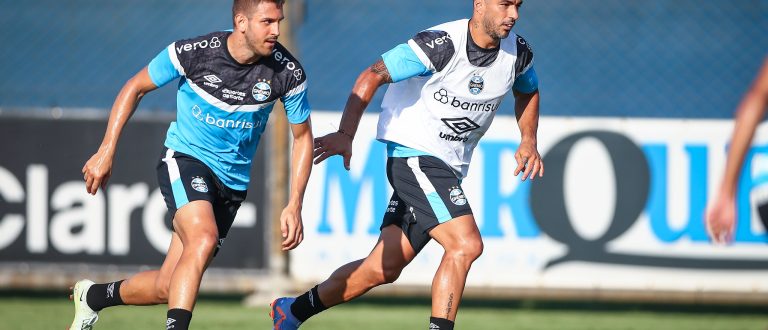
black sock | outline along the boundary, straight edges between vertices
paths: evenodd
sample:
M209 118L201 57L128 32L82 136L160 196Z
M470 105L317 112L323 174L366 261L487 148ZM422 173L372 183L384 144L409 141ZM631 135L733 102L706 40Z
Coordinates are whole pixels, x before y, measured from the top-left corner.
M188 330L191 320L192 316L192 312L187 310L181 309L169 309L167 313L166 330Z
M102 284L95 284L90 287L86 294L87 304L93 311L99 311L107 307L115 306L124 304L120 296L120 287L123 281L122 279L120 281Z
M316 286L299 297L298 296L291 306L291 312L299 321L303 322L312 316L317 314L327 309L324 304L320 300L317 290L317 286Z
M454 328L454 322L447 319L434 317L430 317L430 322L429 329L432 330L453 330Z

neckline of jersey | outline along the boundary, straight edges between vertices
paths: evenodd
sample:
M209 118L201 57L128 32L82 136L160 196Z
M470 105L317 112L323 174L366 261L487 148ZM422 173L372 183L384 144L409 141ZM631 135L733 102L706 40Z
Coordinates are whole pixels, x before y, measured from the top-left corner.
M498 54L501 49L501 40L498 47L490 49L483 48L476 44L472 38L470 29L469 28L469 20L467 24L466 34L467 42L463 49L464 57L466 60L472 67L486 69L491 67L495 65L499 60ZM473 63L472 62L469 57L470 42L474 47L482 52L489 53L496 52L497 55L492 62L485 66L480 66Z
M500 41L498 46L493 48L485 48L481 47L476 43L472 37L470 29L469 24L467 24L467 38L469 42L467 44L467 48L469 48L471 42L471 46L475 46L473 48L485 53L490 53L497 52L500 50L501 46L501 41Z

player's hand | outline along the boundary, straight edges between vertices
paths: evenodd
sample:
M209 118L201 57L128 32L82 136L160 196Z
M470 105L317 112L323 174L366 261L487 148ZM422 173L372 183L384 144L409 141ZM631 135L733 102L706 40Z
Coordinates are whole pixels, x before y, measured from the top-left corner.
M318 164L333 155L341 155L343 158L345 169L350 171L350 161L352 154L352 137L349 136L340 132L334 132L321 137L315 138L314 143L314 153L313 151L314 164Z
M729 244L732 240L736 214L735 207L735 202L734 198L719 196L710 206L705 217L707 232L710 238L715 244Z
M289 206L283 209L280 219L281 223L281 232L283 239L281 246L283 251L291 250L298 246L303 240L303 224L301 214L301 209L296 207Z
M95 195L100 186L103 190L106 186L107 182L111 176L113 158L112 154L101 149L98 150L85 164L81 171L82 171L86 185L86 189L89 194Z
M535 145L530 142L522 141L514 156L518 165L514 172L515 177L522 172L524 172L520 180L525 181L529 177L532 181L537 174L539 177L543 177L544 171L544 165Z

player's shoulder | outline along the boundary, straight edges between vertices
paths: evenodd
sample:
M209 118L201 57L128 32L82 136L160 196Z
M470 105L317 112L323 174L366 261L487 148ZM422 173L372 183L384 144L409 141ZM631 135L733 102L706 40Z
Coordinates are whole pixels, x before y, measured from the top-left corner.
M453 46L453 39L457 37L463 32L462 28L466 29L467 19L460 20L443 23L418 32L412 39L419 45L426 45L431 48L445 44Z
M421 31L414 35L409 42L417 45L432 62L436 68L441 67L441 63L446 65L456 52L456 44L460 42L462 34L466 32L468 21L465 19L440 24Z
M533 49L528 41L523 37L512 32L508 38L503 39L501 46L506 51L514 53L519 56L523 54L530 54L531 57L533 53Z
M279 42L276 42L275 46L272 52L271 57L278 65L288 67L290 62L292 67L294 65L299 66L301 65L299 61L284 45Z
M506 51L516 56L515 65L515 71L518 75L525 72L533 65L534 57L533 49L526 39L519 35L512 33L502 44L502 48Z
M281 43L277 42L272 52L269 56L263 63L273 71L278 78L285 78L284 80L290 85L295 85L300 84L306 80L306 74L298 59Z

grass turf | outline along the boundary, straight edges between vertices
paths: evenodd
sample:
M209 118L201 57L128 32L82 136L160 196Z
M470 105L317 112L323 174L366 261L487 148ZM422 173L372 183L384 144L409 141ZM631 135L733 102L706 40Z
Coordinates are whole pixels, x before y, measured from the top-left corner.
M757 307L675 306L618 304L518 302L510 301L466 301L461 308L457 322L457 329L673 329L768 329L768 309ZM369 298L336 307L309 320L301 329L331 330L426 329L430 312L429 301L425 299L393 299ZM0 295L0 329L64 329L71 321L73 306L66 298L12 294ZM251 308L243 307L237 299L204 299L197 304L192 323L192 329L200 330L241 329L272 329L267 307ZM138 307L126 306L103 310L95 329L127 330L161 328L165 321L165 306Z

